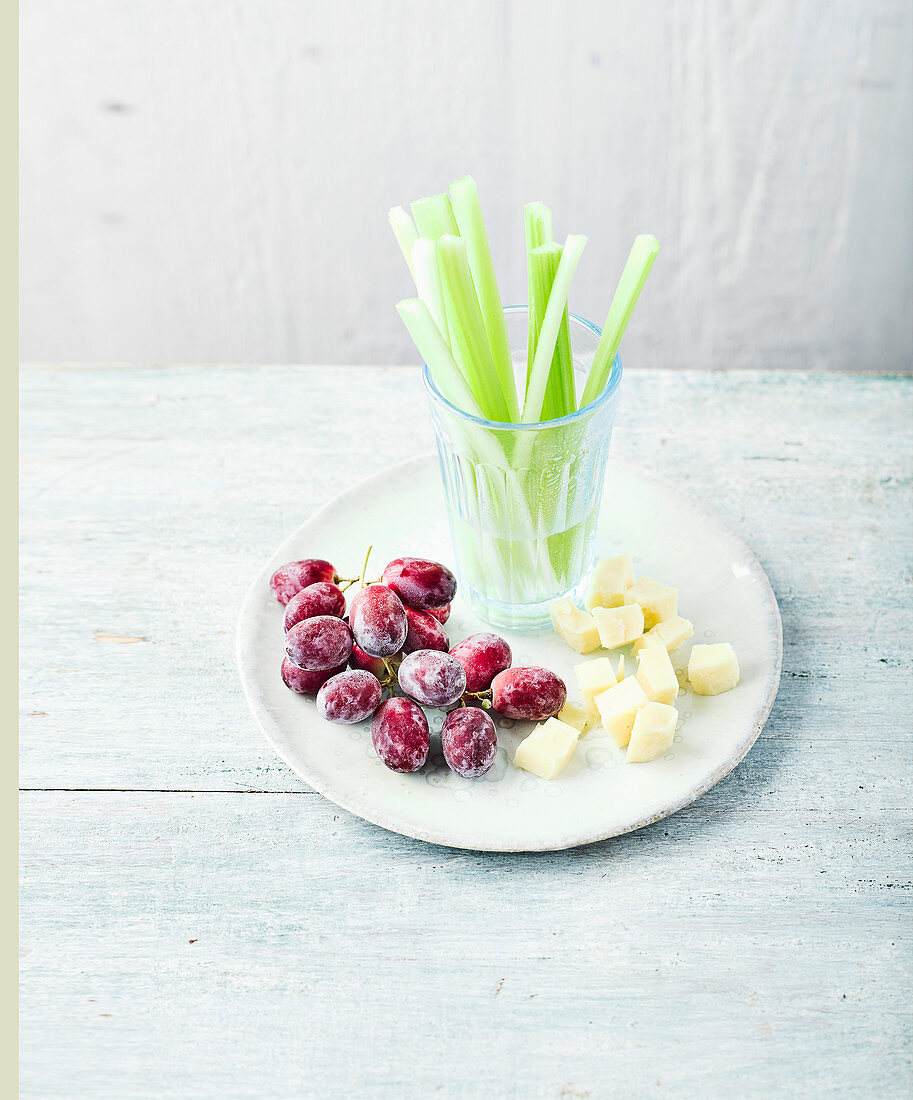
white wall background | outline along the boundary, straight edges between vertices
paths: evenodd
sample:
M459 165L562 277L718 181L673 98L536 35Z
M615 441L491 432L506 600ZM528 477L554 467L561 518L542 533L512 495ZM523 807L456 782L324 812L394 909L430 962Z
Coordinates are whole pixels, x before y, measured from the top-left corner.
M525 301L522 203L541 198L553 206L557 233L585 232L591 240L577 276L570 308L601 322L633 235L654 231L664 246L622 352L628 364L909 370L913 359L913 99L911 93L913 22L909 0L423 0L22 0L21 349L25 361L398 363L417 359L392 306L411 286L386 222L387 207L437 190L467 171L478 178L505 301Z

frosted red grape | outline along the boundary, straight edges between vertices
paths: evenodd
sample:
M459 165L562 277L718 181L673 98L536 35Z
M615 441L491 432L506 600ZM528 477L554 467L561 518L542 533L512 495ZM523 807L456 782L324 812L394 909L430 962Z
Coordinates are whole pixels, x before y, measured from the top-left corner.
M310 695L316 694L326 681L337 674L345 670L345 665L324 670L310 671L300 668L285 657L282 662L281 673L282 678L287 687L299 694Z
M510 667L512 660L511 648L504 639L492 633L481 632L470 636L450 650L451 655L459 661L465 670L467 683L467 691L476 692L487 690L498 673Z
M439 608L431 608L427 609L427 613L431 615L439 621L443 626L448 620L451 613L451 604L448 603Z
M377 678L370 673L362 670L350 670L338 674L325 682L318 691L316 703L319 713L329 722L348 724L360 722L371 716L382 702L382 688Z
M382 579L400 598L405 605L420 610L439 608L451 602L456 592L456 579L450 570L440 563L418 558L400 557L390 562L384 570Z
M407 634L407 620L402 602L390 588L382 584L372 584L357 592L350 605L349 619L356 644L368 655L376 657L391 657L401 650Z
M371 726L372 742L379 758L391 770L402 773L414 772L423 766L427 758L430 745L430 735L427 720L421 708L409 699L397 697L383 702L375 713Z
M352 651L349 657L349 665L354 669L359 669L369 672L380 679L386 677L386 670L382 660L377 657L373 657L365 653L357 644L353 644Z
M346 607L345 597L338 585L325 581L318 581L301 590L290 599L286 607L284 626L286 633L298 622L320 615L328 615L344 618Z
M335 568L330 562L320 559L306 559L287 563L275 571L270 580L270 588L280 604L286 605L292 597L304 588L319 581L334 581L336 574Z
M449 649L449 640L442 626L429 612L411 609L407 607L405 611L407 622L407 635L402 648L403 652L407 654L422 649L446 651Z
M462 665L448 653L432 650L420 650L407 655L399 666L398 679L400 686L406 694L417 702L434 707L444 707L456 702L466 690L466 677Z
M509 668L499 673L492 682L492 705L496 711L508 718L536 721L540 721L557 714L566 703L567 693L565 683L551 671L540 667Z
M477 707L459 707L448 714L441 731L442 748L446 762L455 773L465 778L477 778L489 770L494 762L498 751L497 734L493 721L485 711Z
M342 619L331 616L317 616L295 624L286 636L286 652L290 660L301 668L311 671L333 668L346 663L352 649L352 635L348 626Z

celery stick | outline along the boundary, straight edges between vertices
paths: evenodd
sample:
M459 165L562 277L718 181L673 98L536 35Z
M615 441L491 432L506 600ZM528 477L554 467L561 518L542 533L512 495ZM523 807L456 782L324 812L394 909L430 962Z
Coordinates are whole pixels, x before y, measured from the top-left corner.
M562 415L568 415L576 411L576 387L569 322L569 311L565 305L556 341L556 348L549 377L549 385L552 385L553 378L557 373L556 389L561 395Z
M529 384L542 316L534 316L532 307L533 299L533 278L531 254L534 249L553 242L551 212L548 206L540 201L524 205L524 216L527 257L529 318L527 349L527 370L525 383L524 396L528 393Z
M413 272L419 296L425 303L446 344L450 349L450 341L438 263L436 242L427 238L418 238L413 246L412 255Z
M528 256L530 304L529 309L538 332L543 321L554 278L562 252L562 246L556 243L550 243L533 249Z
M535 202L524 205L524 216L526 240L528 251L553 242L552 217L550 208L544 202Z
M400 205L390 210L388 216L391 227L402 252L410 272L414 276L414 271L412 257L412 249L417 238L417 232L410 216Z
M651 235L639 235L635 239L617 287L595 354L580 404L581 409L592 402L604 391L625 330L660 248L658 241Z
M424 360L441 394L453 405L474 416L483 416L482 411L452 355L426 305L421 299L407 299L398 303L396 307L405 325Z
M557 419L576 410L576 398L570 338L568 312L565 306L561 320L544 397L541 420ZM563 249L560 245L552 244L535 248L529 255L531 278L530 316L535 318L537 329L541 326Z
M588 238L581 235L568 235L553 283L547 306L540 329L528 390L521 419L521 423L538 423L542 417L543 402L561 323L566 307L570 284Z
M411 203L411 210L420 236L436 240L444 235L458 235L458 229L453 214L448 196L444 193L420 199Z
M468 261L466 243L462 238L447 234L438 240L438 257L452 348L455 358L486 417L503 423L509 419L509 409L494 366Z
M466 242L468 260L497 377L505 399L510 421L516 421L519 412L506 323L475 181L470 175L454 181L449 188L451 207L461 236Z

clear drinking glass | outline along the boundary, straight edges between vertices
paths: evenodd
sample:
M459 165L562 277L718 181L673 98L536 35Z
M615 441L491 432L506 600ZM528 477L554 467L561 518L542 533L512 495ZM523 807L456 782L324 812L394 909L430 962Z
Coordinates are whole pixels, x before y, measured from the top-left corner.
M620 357L616 357L604 392L589 406L561 419L525 425L499 423L472 416L451 405L439 392L426 365L423 375L435 431L461 592L476 612L493 625L514 629L536 629L549 622L548 603L567 594L579 595L592 565L592 539L600 507L607 459L618 402L622 367ZM578 401L583 390L601 332L593 323L571 314L569 318ZM523 394L526 372L528 312L524 305L504 309L519 395Z

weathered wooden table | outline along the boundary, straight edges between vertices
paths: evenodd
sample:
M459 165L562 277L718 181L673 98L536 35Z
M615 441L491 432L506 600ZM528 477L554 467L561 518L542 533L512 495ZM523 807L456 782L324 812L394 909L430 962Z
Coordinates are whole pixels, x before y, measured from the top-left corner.
M433 446L416 369L192 368L36 368L23 371L23 728L22 739L23 1095L29 1097L771 1097L909 1097L911 1088L911 605L913 386L909 378L856 375L628 372L614 451L678 481L710 504L759 554L781 603L785 646L783 684L765 731L740 768L694 806L637 834L569 852L505 857L430 847L358 821L312 792L273 755L246 710L233 664L235 616L249 579L275 545L317 507L361 476Z

